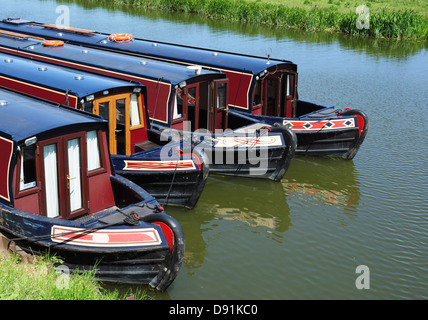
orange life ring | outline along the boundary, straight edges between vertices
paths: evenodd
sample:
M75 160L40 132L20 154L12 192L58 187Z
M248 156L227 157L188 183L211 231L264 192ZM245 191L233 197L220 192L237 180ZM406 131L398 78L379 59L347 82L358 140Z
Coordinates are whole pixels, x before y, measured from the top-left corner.
M132 34L124 33L115 33L110 35L109 38L110 41L129 41L133 39L133 35Z
M53 47L62 46L64 45L64 42L59 40L46 40L41 43L45 46Z

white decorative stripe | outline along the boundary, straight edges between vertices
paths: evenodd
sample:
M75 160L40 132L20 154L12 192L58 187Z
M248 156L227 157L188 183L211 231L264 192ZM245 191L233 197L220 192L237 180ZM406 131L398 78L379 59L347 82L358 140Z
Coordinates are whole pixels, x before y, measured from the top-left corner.
M102 247L128 247L145 246L158 245L162 243L162 241L157 230L153 228L123 229L115 229L99 230L86 234L88 230L86 229L77 228L54 225L51 230L52 241L57 242L64 242L67 244L83 246Z

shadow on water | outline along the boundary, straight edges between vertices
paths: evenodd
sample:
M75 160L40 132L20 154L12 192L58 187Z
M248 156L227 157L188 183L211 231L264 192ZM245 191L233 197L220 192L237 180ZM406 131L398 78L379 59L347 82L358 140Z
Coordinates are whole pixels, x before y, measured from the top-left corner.
M423 49L428 49L428 41L407 41L391 39L378 39L354 36L348 36L340 33L318 32L304 32L300 30L290 29L286 29L279 27L254 24L211 19L196 14L192 14L172 12L164 12L148 9L142 6L128 5L122 5L111 1L103 0L99 1L77 0L64 0L60 3L74 3L86 9L92 9L101 8L110 11L120 11L132 16L142 17L149 20L165 20L178 23L182 25L191 25L196 24L202 26L206 26L216 32L222 32L226 31L247 36L260 36L272 38L276 41L282 41L287 40L323 44L337 43L344 49L365 53L373 57L395 59L399 60L406 59L416 54ZM289 58L281 56L275 58L285 59ZM146 38L150 40L157 40L148 37Z

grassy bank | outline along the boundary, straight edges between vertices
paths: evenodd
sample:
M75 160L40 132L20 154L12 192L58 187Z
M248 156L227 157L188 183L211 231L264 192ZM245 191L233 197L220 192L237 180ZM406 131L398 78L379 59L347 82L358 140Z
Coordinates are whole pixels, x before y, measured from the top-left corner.
M370 8L373 2L375 8L370 10L369 28L358 28L356 21L364 22L360 15L356 13L356 7L363 3L356 0L343 1L335 0L303 1L293 0L289 1L271 0L144 0L113 0L118 3L136 5L161 10L199 14L210 18L270 25L279 27L292 28L307 31L317 31L340 32L351 35L362 36L371 36L381 38L387 38L417 40L428 41L428 7L425 1L411 0L394 2L390 0L365 1L366 5Z
M54 258L37 258L31 263L23 263L19 255L11 254L2 254L0 251L0 300L116 300L125 299L127 295L119 294L118 291L108 291L103 289L100 284L90 272L79 275L74 275L66 276L66 273L62 272L57 273L57 269L53 267ZM144 293L137 293L136 299L148 299Z

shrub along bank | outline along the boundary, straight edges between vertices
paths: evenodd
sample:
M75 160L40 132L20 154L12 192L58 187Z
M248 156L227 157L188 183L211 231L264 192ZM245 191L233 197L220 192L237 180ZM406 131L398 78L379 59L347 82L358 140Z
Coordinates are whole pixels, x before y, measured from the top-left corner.
M351 35L360 35L387 38L421 40L428 40L428 19L412 10L404 7L397 11L380 9L370 13L368 22L364 20L365 15L351 11L345 12L332 3L329 7L316 5L317 1L305 1L313 6L304 5L290 7L267 0L252 1L246 0L114 0L118 3L136 5L152 9L199 14L210 18L270 25L280 27L294 28L307 31L319 31L340 32ZM357 20L360 22L358 27Z

